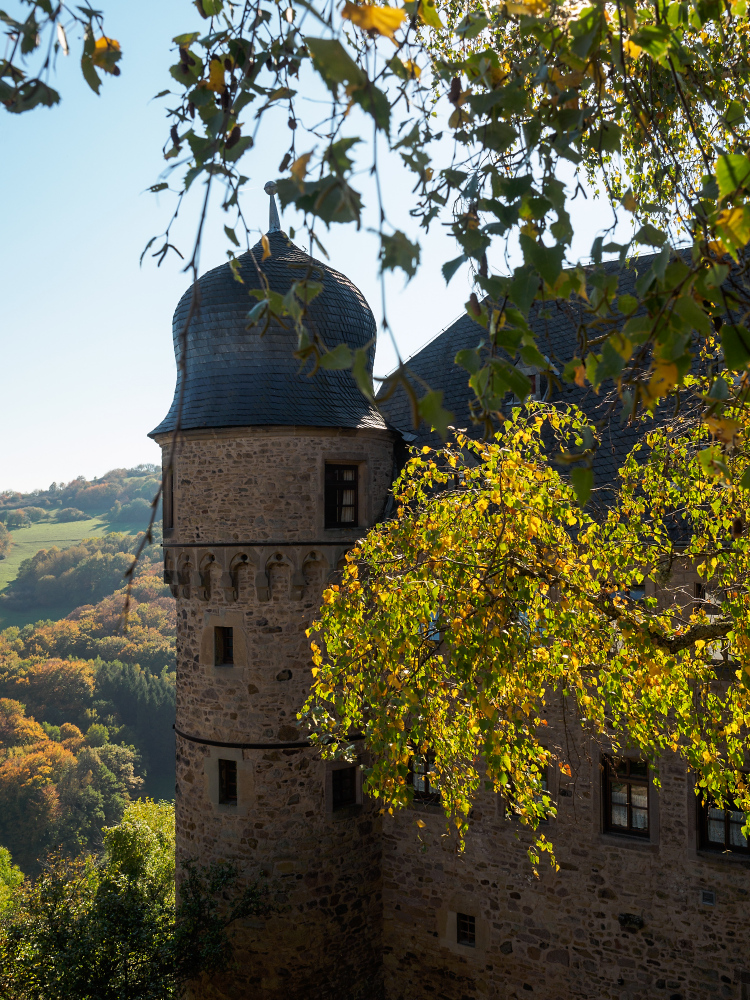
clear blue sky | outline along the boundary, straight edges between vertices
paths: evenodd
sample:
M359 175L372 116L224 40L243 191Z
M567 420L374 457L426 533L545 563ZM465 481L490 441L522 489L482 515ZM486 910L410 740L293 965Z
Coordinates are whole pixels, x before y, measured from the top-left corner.
M148 239L165 228L173 202L144 192L164 168L160 149L167 133L162 102L151 102L152 95L170 86L170 38L200 25L200 18L189 0L114 0L103 5L108 33L123 45L122 76L106 78L98 98L80 78L80 39L71 39L71 57L59 58L56 82L64 97L60 106L17 116L2 114L0 282L0 329L2 333L0 488L31 489L83 475L91 478L114 467L158 460L158 449L145 435L166 414L174 383L171 314L188 281L174 255L158 269L149 257L140 268L138 258ZM465 268L446 289L438 268L459 251L439 226L423 242L423 268L407 287L400 276L388 280L388 315L404 356L411 355L461 313L470 288ZM362 289L378 319L381 315L376 239L351 225L334 230L325 240L333 266L343 271ZM287 141L285 115L272 123L242 168L251 177L244 198L244 212L265 230L268 207L262 184L274 176ZM408 200L411 181L394 157L385 163L385 189L392 220L409 233ZM210 219L200 267L204 271L225 261L224 215L216 208ZM579 199L581 236L575 250L585 255L602 219L601 206ZM175 235L186 251L192 242L196 214L188 208ZM379 346L376 370L382 374L393 368L394 353L385 341ZM283 227L300 224L291 214L283 216Z

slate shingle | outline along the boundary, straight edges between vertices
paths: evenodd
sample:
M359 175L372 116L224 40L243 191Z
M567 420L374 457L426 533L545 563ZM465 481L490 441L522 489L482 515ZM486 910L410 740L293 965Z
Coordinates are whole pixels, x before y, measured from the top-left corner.
M375 319L363 295L345 276L297 248L283 232L269 233L271 256L262 262L262 243L238 258L244 285L234 279L229 263L209 271L199 279L199 304L188 329L185 383L181 429L268 425L385 428L385 423L377 410L362 396L349 371L318 371L312 378L300 370L300 363L292 356L298 342L295 331L273 322L263 337L258 326L246 330L246 316L256 301L248 296L248 290L261 286L260 269L272 290L285 295L293 281L305 276L312 268L312 279L321 281L325 290L310 302L308 328L320 335L329 348L345 342L353 349L369 346L370 368L374 358ZM173 318L174 351L179 362L182 330L189 313L192 291L188 290L179 302ZM165 419L151 432L150 437L175 430L181 379L179 370L173 403Z

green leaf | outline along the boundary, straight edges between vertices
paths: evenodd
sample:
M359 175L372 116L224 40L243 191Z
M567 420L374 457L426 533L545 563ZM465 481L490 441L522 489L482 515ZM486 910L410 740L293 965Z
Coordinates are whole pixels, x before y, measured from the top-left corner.
M733 193L739 188L746 186L750 178L750 158L743 154L729 154L718 157L716 165L716 177L718 185L720 200Z
M522 372L509 362L503 359L492 358L489 362L489 365L497 376L503 381L519 400L524 400L529 394L531 390L531 385L529 379Z
M81 64L82 74L85 80L93 91L98 95L100 91L101 84L101 80L97 73L92 60L90 56L84 53L81 59Z
M240 245L239 241L236 236L234 229L231 228L224 224L224 229L225 233L230 240L235 246L239 247Z
M419 400L418 409L420 417L430 426L437 430L444 440L448 435L448 427L453 419L453 414L442 407L443 390L432 390L427 393Z
M581 508L585 506L590 496L593 484L593 472L590 468L578 467L571 470L571 479L578 503Z
M667 52L672 32L668 25L646 25L633 34L630 39L634 43L639 46L655 59L658 59Z
M345 344L340 344L331 350L325 353L320 357L319 362L320 367L329 370L341 370L348 369L352 367L354 357L350 348Z
M724 360L728 369L736 371L744 371L750 364L750 331L741 325L725 324L721 328L721 341Z
M681 318L702 335L708 337L713 331L713 327L710 318L691 295L682 295L675 303L675 310Z
M465 254L463 254L451 261L447 262L442 265L442 273L447 285L456 272L463 264L467 262L468 258Z
M374 400L374 392L371 375L369 354L366 349L360 348L355 352L352 367L352 374L358 387L364 396L373 403Z
M481 359L477 350L473 349L465 349L458 352L455 357L455 363L464 368L472 375L476 374L482 367Z
M381 272L387 270L394 270L400 268L411 278L416 272L420 258L420 246L410 241L402 231L398 230L392 236L381 235L381 250L380 254Z
M304 41L311 54L314 67L331 89L335 89L336 85L346 83L352 83L358 86L363 86L367 81L367 77L364 72L354 61L338 40L306 37Z
M520 234L519 240L526 264L535 268L548 285L553 287L562 270L562 262L566 248L560 244L548 247L524 234Z
M635 242L645 245L652 246L657 246L662 247L665 243L667 238L665 234L656 229L651 223L645 223L634 236Z
M740 481L740 487L746 490L750 489L750 467L748 467L744 473Z
M472 39L482 32L490 23L488 18L483 14L467 14L455 29L457 35L465 41Z

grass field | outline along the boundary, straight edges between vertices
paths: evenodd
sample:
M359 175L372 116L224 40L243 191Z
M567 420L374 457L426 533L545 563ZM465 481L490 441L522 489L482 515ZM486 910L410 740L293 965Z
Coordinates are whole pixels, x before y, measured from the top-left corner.
M11 530L13 544L7 557L0 561L0 594L15 579L21 563L41 549L48 549L53 547L66 548L86 538L99 537L113 531L132 533L143 531L146 525L141 523L111 526L104 517L95 517L85 520L63 523L41 522L23 528ZM4 612L0 603L0 629L14 625L20 626L34 622L41 618L56 620L66 615L71 609L67 607L59 609L53 608L35 608L25 612L19 610Z

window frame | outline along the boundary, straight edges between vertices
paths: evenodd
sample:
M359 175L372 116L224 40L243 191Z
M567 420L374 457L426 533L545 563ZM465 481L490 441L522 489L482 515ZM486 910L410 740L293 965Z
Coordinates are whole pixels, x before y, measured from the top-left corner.
M174 529L174 471L171 465L163 470L162 483L162 527L164 536L172 533Z
M456 911L456 943L460 946L465 947L476 948L476 916Z
M642 841L651 841L653 826L653 815L650 786L651 776L649 763L638 758L618 757L608 755L603 758L602 788L603 800L603 832L611 835L636 838ZM625 784L627 788L627 808L628 823L627 827L614 824L612 820L612 809L611 786L615 784ZM646 789L646 816L647 824L646 828L634 826L632 822L632 797L631 790L634 785ZM632 764L645 764L645 775L631 774ZM625 774L618 774L615 768L618 761L626 765L627 770Z
M214 625L214 660L213 665L217 667L224 666L235 666L234 649L234 626ZM229 659L227 659L227 650L229 646Z
M324 529L342 530L360 527L360 491L359 487L360 465L354 462L338 462L326 461L324 468ZM352 508L354 517L352 521L344 521L339 518L344 506L340 501L340 496L347 490L352 490L354 494L353 504L346 504L346 509ZM354 472L353 480L336 480L332 479L333 473Z
M218 804L223 805L236 806L238 803L238 769L236 760L223 758L218 758L218 765L219 778L218 789Z
M699 798L697 802L698 816L698 850L715 854L730 854L743 857L750 856L750 838L746 838L746 846L733 845L729 842L730 826L730 813L742 811L735 809L724 809L724 844L709 840L708 832L709 810L716 807L710 798L704 801Z

